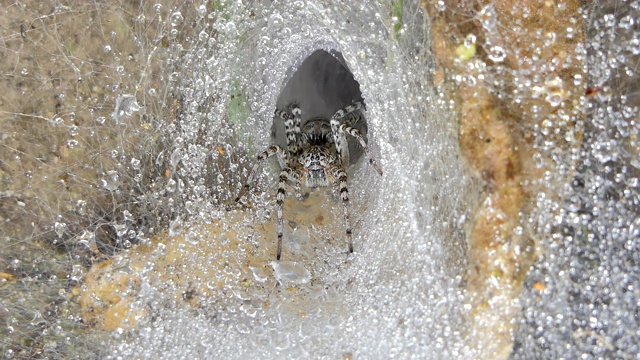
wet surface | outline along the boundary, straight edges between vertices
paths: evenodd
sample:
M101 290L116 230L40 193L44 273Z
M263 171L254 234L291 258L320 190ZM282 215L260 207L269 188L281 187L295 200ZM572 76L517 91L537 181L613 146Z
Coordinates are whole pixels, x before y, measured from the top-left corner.
M634 358L638 352L638 168L637 1L608 3L597 9L574 2L424 2L427 17L410 1L377 5L342 2L322 3L298 1L286 5L230 2L95 5L16 3L1 10L4 91L0 96L0 215L3 222L0 264L0 335L4 357L155 357L159 356L365 358L376 356L430 358ZM290 197L285 204L284 259L275 262L275 216L276 164L264 165L248 195L238 204L232 203L255 158L272 140L273 108L315 87L300 87L278 96L303 60L317 50L341 54L349 69L335 85L316 88L323 99L346 78L348 87L337 87L335 106L344 98L365 97L368 141L385 172L382 178L363 160L353 165L349 173L355 253L346 255L341 205L329 188L305 193L302 202ZM309 114L330 115L332 106L315 101L303 106Z

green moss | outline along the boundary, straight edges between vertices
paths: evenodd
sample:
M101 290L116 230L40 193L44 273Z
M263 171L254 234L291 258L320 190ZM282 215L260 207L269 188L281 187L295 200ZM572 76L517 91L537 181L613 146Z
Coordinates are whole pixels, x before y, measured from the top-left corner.
M455 52L456 56L462 60L468 60L472 58L475 55L476 51L476 44L474 41L469 47L464 44L459 45L455 50Z
M392 16L398 19L397 21L394 25L394 33L396 37L399 37L399 33L402 28L403 24L403 0L393 0L392 3Z

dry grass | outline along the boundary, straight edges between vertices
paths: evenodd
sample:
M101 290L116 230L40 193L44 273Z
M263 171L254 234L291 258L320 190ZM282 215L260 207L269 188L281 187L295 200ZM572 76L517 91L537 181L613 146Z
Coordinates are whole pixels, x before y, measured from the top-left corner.
M74 289L83 279L87 268L104 256L150 235L154 227L168 219L147 217L150 211L161 213L162 204L152 203L140 198L164 171L153 166L164 143L156 131L171 122L177 108L168 91L168 68L165 61L172 52L180 51L184 38L168 38L166 20L168 11L184 8L186 16L195 9L180 2L166 3L158 11L153 5L127 1L104 3L75 1L48 3L28 1L4 5L0 11L0 57L2 61L0 76L0 215L1 222L0 271L3 275L0 281L0 322L11 325L0 330L0 349L3 355L23 358L44 356L62 358L68 355L89 356L94 350L82 329L86 327L79 315L78 292ZM123 95L131 95L143 108L128 118L126 124L119 124L113 116L116 104ZM118 188L107 189L103 183L114 170L118 175ZM121 225L136 233L131 240L119 233ZM133 166L133 159L141 161L139 166Z

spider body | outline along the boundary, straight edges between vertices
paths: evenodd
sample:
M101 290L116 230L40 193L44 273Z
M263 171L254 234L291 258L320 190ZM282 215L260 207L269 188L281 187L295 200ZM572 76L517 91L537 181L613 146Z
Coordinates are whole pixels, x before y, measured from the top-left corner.
M320 146L312 146L304 150L304 151L299 158L299 163L302 167L301 169L303 176L303 186L310 188L314 188L328 186L330 185L329 175L326 171L331 168L335 162L335 158L327 148Z
M356 121L365 107L363 102L357 101L339 110L329 119L318 118L309 120L301 127L301 109L295 104L290 105L287 110L275 109L275 115L284 121L287 145L285 151L280 145L272 145L258 156L243 189L236 199L237 202L248 189L262 161L274 155L277 156L281 169L276 197L277 219L277 251L276 258L280 260L282 249L283 225L283 206L286 195L286 182L294 183L297 198L301 198L301 185L310 188L324 187L332 185L338 191L343 204L344 213L345 231L349 252L353 252L352 235L349 217L349 201L346 168L349 164L347 135L354 137L358 142L368 157L370 163L381 176L382 170L371 156L364 137L358 129L351 127L352 122Z

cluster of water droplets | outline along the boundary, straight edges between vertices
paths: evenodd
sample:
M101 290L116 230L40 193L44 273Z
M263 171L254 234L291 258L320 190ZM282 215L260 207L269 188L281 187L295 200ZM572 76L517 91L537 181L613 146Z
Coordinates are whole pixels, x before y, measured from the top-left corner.
M148 305L154 313L139 329L115 338L115 353L120 356L149 356L173 354L201 356L331 356L354 354L402 353L411 347L450 355L464 350L462 331L451 329L463 319L461 276L464 266L462 231L467 192L461 163L446 160L457 158L452 125L428 122L426 115L433 96L425 82L433 65L427 57L417 59L404 56L415 48L424 48L425 32L423 17L416 4L406 4L399 14L392 14L391 7L337 2L331 6L297 0L289 5L228 2L208 14L196 4L197 29L183 50L167 61L174 66L169 79L172 94L179 100L179 115L166 129L173 139L163 151L164 166L169 171L160 190L171 197L169 236L184 236L184 254L204 268L227 264L204 284L213 295L202 299L201 311L194 315L179 302L168 307L152 305L167 303L166 295L181 290L181 283L168 283L141 293L137 301ZM358 224L358 252L346 263L342 241L313 244L310 236L290 220L285 223L285 247L292 249L317 248L307 263L282 260L265 264L269 267L252 266L249 276L240 269L255 250L255 236L230 237L273 216L274 168L265 162L246 200L251 210L249 217L237 222L243 212L226 212L253 162L254 155L268 146L273 112L280 89L305 58L317 49L342 52L360 85L368 108L369 140L381 160L389 192L383 192L375 173L367 165L356 168L349 182L352 199L352 221ZM427 325L433 333L421 335L420 341L408 342L411 333ZM401 45L387 27L399 23L402 13ZM207 224L222 221L224 228L203 236ZM176 24L192 20L171 10L169 21ZM461 305L443 316L443 299ZM219 254L193 251L193 245L203 248L221 247ZM444 190L440 203L432 203L435 189ZM171 251L173 245L162 241L156 250ZM438 153L441 160L427 161L428 157L417 155ZM421 80L405 79L404 71L412 71ZM453 233L457 240L451 244L441 236ZM396 332L399 321L407 327L406 332ZM325 206L336 206L329 195ZM422 142L427 137L438 141ZM170 36L180 39L180 32Z
M153 261L143 265L141 288L132 305L153 312L134 330L117 329L99 353L127 357L181 356L212 357L366 357L408 355L458 358L476 355L465 341L466 319L473 310L465 301L464 225L472 191L458 159L454 122L447 115L454 102L432 92L433 64L425 52L431 45L423 14L412 1L398 6L336 1L330 5L307 1L266 4L260 2L216 1L177 6L158 4L141 7L130 23L104 32L96 45L95 63L67 54L60 59L77 85L71 90L52 90L60 107L54 113L32 116L60 139L34 161L48 166L30 166L28 154L17 150L6 160L8 169L18 163L26 195L40 184L52 184L41 201L10 189L2 197L29 220L45 208L44 225L36 222L25 233L35 232L65 256L16 255L31 238L11 239L17 246L5 262L7 273L19 274L22 290L7 294L0 306L6 337L25 343L46 338L38 347L46 356L72 353L81 346L72 338L81 319L69 310L75 286L82 286L91 259L139 244L151 245L150 257L165 258L175 246L201 268L224 265L201 283L212 295L196 308L174 300L173 293L184 290L175 281L151 282L156 275ZM637 312L639 294L640 180L637 62L640 49L638 26L640 3L632 0L623 7L604 4L601 9L584 8L559 29L504 28L500 20L521 9L526 16L534 10L523 1L506 10L495 3L480 7L466 20L480 23L477 32L465 35L455 61L465 60L465 72L452 79L471 86L486 82L499 99L519 105L524 118L533 119L518 130L534 142L533 164L544 172L539 180L522 185L536 191L531 212L514 232L532 234L542 251L524 286L522 320L515 338L514 358L632 358L640 351ZM255 236L241 231L272 216L275 168L265 163L248 198L248 217L232 220L227 210L257 153L268 146L272 114L279 91L307 54L318 48L343 52L368 104L369 141L386 174L380 181L366 166L356 168L350 182L358 251L345 263L342 244L328 241L309 262L279 261L249 267L249 274L239 271L257 245ZM285 225L286 246L300 250L312 240L292 222ZM547 61L544 52L563 41L576 39L581 21L588 21L587 40L575 43ZM514 35L542 40L526 55L508 51ZM148 236L166 228L170 237L184 237L182 245L163 240L152 244ZM26 61L12 74L28 80L41 69ZM47 19L65 15L65 6L58 6L32 24L45 27ZM579 62L587 62L587 71L567 77L557 73ZM3 340L4 357L23 356L9 340ZM46 307L31 298L29 291L47 292ZM115 256L116 268L130 270L125 257ZM91 83L99 63L106 81ZM544 1L544 5L567 11L567 4ZM443 0L434 3L440 13L451 10ZM567 101L577 91L584 92L577 104ZM214 246L223 250L207 254L198 250ZM191 300L191 292L183 291L182 300ZM6 229L16 221L7 216ZM222 224L214 232L208 224Z
M638 345L640 338L637 310L640 299L640 259L637 252L640 239L638 178L640 174L637 135L640 130L637 119L640 104L637 69L633 66L638 60L636 44L639 34L633 24L640 14L640 2L633 1L620 8L616 2L602 4L588 12L588 30L585 42L586 77L575 75L574 82L586 91L582 99L585 112L585 121L583 134L572 134L568 141L582 140L580 147L573 150L568 161L575 161L576 167L564 188L565 196L559 203L546 198L539 206L550 211L550 219L545 220L545 239L542 244L546 250L533 269L527 283L530 287L523 293L524 318L516 339L515 355L520 358L635 358L640 351ZM545 290L539 295L533 283L544 284ZM543 150L547 153L555 151L552 145Z

